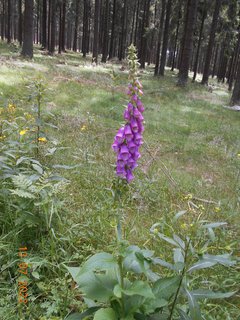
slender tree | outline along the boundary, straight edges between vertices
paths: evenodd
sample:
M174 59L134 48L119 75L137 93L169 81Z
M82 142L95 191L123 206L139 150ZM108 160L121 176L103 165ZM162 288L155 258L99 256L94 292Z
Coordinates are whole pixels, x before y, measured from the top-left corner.
M103 41L102 58L102 62L106 63L108 51L109 33L109 0L105 0L105 6L104 23Z
M49 54L52 55L54 54L55 50L56 28L56 0L51 0L50 2L51 6L51 10L50 27L50 35L49 50Z
M197 48L195 60L193 71L194 73L193 78L193 82L195 81L197 73L199 60L200 51L203 35L204 23L206 19L207 15L207 4L206 0L204 0L202 14L201 23L200 27L198 43Z
M203 84L207 84L208 82L210 69L210 65L212 56L216 31L221 5L222 0L216 0L215 3L215 7L212 21L207 50L206 57L203 74L202 81L201 83Z
M18 0L18 40L20 45L22 45L22 31L23 33L22 26L22 22L23 24L22 19L22 0Z
M238 66L237 70L236 79L233 91L230 102L230 105L238 105L239 107L240 103L240 67L239 58L240 58L238 54Z
M184 32L182 42L182 48L181 61L179 69L178 81L178 85L183 86L185 86L188 80L188 76L191 59L192 50L193 42L193 35L195 23L195 21L197 9L198 0L188 0L186 5L186 16L185 21Z
M96 63L98 62L98 57L99 39L99 22L100 8L100 4L99 0L95 0L95 4L94 21L94 35L93 46L93 50L92 61Z
M22 56L30 58L34 57L33 56L33 17L34 1L32 0L25 0L24 21L24 25L23 40L22 53L21 51Z
M166 62L167 53L169 38L169 30L170 20L172 5L172 0L168 0L167 6L166 9L166 17L165 21L164 34L162 48L160 65L159 72L160 75L163 76Z

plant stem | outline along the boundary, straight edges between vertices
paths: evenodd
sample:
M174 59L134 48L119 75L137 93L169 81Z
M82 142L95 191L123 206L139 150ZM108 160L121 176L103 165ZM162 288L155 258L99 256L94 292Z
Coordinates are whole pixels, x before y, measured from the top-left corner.
M183 279L185 275L186 268L187 256L190 243L191 240L189 238L189 242L188 240L185 251L184 263L184 267L181 273L181 277L178 288L176 292L172 306L171 312L170 315L169 320L172 320L174 312L175 307L177 302L178 297L182 284Z

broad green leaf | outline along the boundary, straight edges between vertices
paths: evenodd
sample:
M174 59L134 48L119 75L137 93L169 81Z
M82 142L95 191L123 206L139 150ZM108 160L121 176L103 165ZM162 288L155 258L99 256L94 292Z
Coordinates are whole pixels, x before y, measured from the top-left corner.
M175 221L176 221L188 211L185 210L183 211L181 211L176 214L173 219Z
M217 264L217 262L205 260L200 260L189 268L188 271L190 273L195 270L197 270L211 267Z
M32 275L35 279L40 279L40 276L38 272L36 271L34 271L33 270Z
M163 240L175 246L179 247L179 244L171 238L168 237L163 234L158 232L157 235Z
M212 223L204 224L200 227L204 228L216 228L218 227L227 225L227 222L215 222L217 223Z
M113 292L114 294L117 298L121 298L122 294L122 290L119 284L117 284L114 288Z
M93 320L116 320L118 319L113 309L111 308L103 308L101 309L100 309L95 313L94 318Z
M153 293L151 288L147 282L144 282L140 280L137 280L133 282L133 283L130 287L126 289L122 289L122 292L127 295L129 296L138 295L142 296L146 298L150 298L154 299L155 297Z
M162 299L169 300L174 293L176 292L180 282L180 278L179 276L176 276L172 277L160 279L154 283L153 288L153 292L157 299Z
M143 307L146 314L151 314L164 307L168 305L168 301L167 301L164 299L149 299L145 301Z
M228 298L234 295L237 292L225 292L227 293L219 292L215 292L210 290L204 289L199 289L191 291L192 295L197 299L221 299Z
M102 307L92 307L88 309L85 312L81 313L75 313L70 315L66 318L63 320L82 320L86 318L86 317L91 315L101 308Z
M174 248L174 262L177 263L179 262L184 263L184 257L182 253L182 250L179 248Z
M114 268L117 267L117 261L115 257L111 254L104 252L100 253L98 253L89 258L83 265L80 272L82 274L86 272L92 271L95 270L109 270Z
M158 264L171 270L174 270L174 265L167 262L159 258L154 258L153 260L153 264Z
M65 266L75 281L76 281L77 275L80 271L80 267L69 267Z
M205 254L204 256L203 254L203 259L209 261L221 264L225 266L231 266L235 264L237 262L232 260L231 261L231 256L230 254L216 255Z
M191 320L202 320L202 318L199 305L198 305L197 301L194 296L190 291L185 288L185 292L187 296L188 299L190 312L191 316Z
M173 237L174 241L176 241L182 249L185 249L185 244L183 240L177 235L174 234Z
M43 174L43 170L42 167L36 164L32 164L32 166L34 169L35 170L40 174L42 175Z
M117 278L112 277L109 273L103 274L96 274L93 272L87 272L81 275L78 274L76 279L78 284L81 291L86 294L87 298L94 300L96 300L102 302L107 302L113 295L113 291L116 284L118 283Z

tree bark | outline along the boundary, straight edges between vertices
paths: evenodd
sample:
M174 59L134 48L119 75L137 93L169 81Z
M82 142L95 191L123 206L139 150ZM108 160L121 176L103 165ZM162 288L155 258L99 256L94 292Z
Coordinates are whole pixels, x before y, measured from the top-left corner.
M50 1L51 5L51 16L50 25L51 29L50 34L50 41L49 54L52 55L54 54L55 50L55 46L56 28L56 0L52 0Z
M154 71L154 75L157 76L159 73L159 69L160 55L161 45L163 29L165 13L166 4L166 0L162 0L162 8L160 20L158 34L158 40L156 54L156 62Z
M166 9L166 17L165 21L164 34L162 48L160 66L159 71L159 75L164 76L164 73L166 61L167 53L169 38L169 32L170 18L172 6L172 0L168 0L167 6Z
M99 21L100 9L100 5L99 0L95 0L95 5L94 22L94 33L93 50L92 61L96 63L98 62L98 57L99 39Z
M198 0L188 0L187 5L185 24L183 40L182 41L182 51L180 67L179 68L178 85L183 86L185 86L188 80L188 76L191 58L193 42L193 36L195 21L197 9Z
M236 79L233 91L230 102L230 105L234 106L235 105L240 105L240 71L239 54L238 57L238 65Z
M112 23L111 34L110 43L109 56L109 60L112 59L113 55L113 51L115 36L115 31L116 15L116 0L114 0L113 4L113 8Z
M33 56L33 15L34 1L32 0L25 0L24 20L24 27L23 40L22 53L21 51L22 56L29 58L32 58Z
M73 51L77 52L77 45L78 33L78 29L79 13L79 8L80 2L77 0L76 0L76 4L75 17L74 34L73 45Z
M22 31L23 33L22 26L22 0L19 0L18 3L18 40L20 45L22 45Z
M207 16L207 13L206 0L204 2L204 6L202 16L201 24L200 29L198 42L196 55L195 60L193 71L194 73L193 78L193 82L195 81L197 73L199 58L200 51L202 40L202 36L204 27L204 23Z
M205 62L203 75L201 84L207 84L208 82L209 76L210 66L212 55L213 48L215 39L215 35L217 26L220 9L222 0L216 0L215 5L214 13L212 21L209 39Z

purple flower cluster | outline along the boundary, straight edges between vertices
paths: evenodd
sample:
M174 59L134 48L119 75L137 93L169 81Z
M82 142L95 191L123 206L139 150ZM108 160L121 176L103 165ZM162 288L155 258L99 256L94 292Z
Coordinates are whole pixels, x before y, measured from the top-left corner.
M128 93L130 100L124 112L124 119L126 120L126 124L120 128L115 137L112 147L117 154L116 172L118 176L125 179L129 182L134 179L132 172L138 166L136 161L140 158L139 147L143 144L142 134L144 130L143 122L144 120L142 113L144 112L144 107L140 98L143 95L141 83L137 79L133 83L128 85Z

